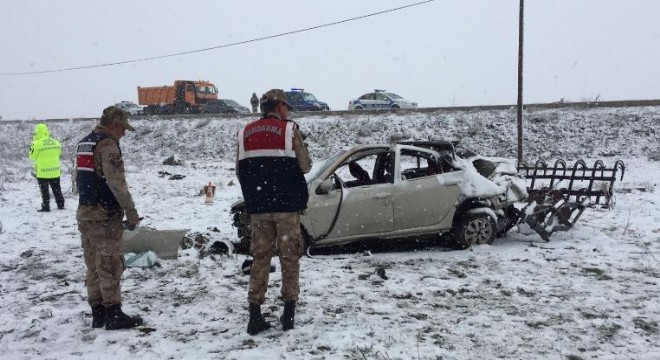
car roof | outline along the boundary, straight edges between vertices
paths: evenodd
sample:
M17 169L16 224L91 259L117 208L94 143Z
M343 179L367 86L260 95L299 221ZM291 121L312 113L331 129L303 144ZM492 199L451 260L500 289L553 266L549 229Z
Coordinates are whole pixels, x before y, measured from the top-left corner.
M402 145L408 145L430 149L438 151L439 150L449 150L454 152L455 144L451 141L436 139L438 140L428 140L424 141L420 140L414 140L397 142Z
M437 140L409 140L397 142L400 144L405 145L410 145L423 147L432 146L454 146L454 142L440 139L435 139Z
M408 141L402 141L394 143L384 143L366 144L362 144L351 146L344 150L359 150L373 148L386 148L395 149L397 145L407 146L433 150L436 151L440 149L443 150L454 150L454 146L452 142L443 140L437 140L423 141L412 140Z

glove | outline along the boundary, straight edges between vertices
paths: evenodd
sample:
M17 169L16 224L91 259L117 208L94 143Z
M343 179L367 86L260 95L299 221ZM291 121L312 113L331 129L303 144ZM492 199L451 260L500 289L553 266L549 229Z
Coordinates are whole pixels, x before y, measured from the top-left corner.
M144 217L140 217L137 222L133 223L129 222L129 220L126 220L122 221L122 225L124 230L133 231L135 230L143 218Z

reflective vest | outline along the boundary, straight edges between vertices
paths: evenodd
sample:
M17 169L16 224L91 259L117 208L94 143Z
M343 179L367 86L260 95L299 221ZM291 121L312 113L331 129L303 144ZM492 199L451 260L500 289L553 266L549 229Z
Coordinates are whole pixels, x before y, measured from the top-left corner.
M307 184L293 148L294 130L297 125L293 122L280 120L273 118L263 118L247 125L239 132L238 177L248 213L254 214L280 212L296 212L307 208L308 194Z
M52 179L60 177L60 163L61 147L58 141L50 137L48 130L45 124L37 124L35 127L35 132L34 139L30 147L29 158L34 162L35 175L37 178L44 179Z
M109 137L109 135L99 132L93 132L78 143L76 154L77 174L77 186L79 194L79 205L95 205L99 204L111 214L120 208L119 204L114 195L108 186L105 178L97 174L96 169L101 167L101 164L96 164L94 154L98 142Z

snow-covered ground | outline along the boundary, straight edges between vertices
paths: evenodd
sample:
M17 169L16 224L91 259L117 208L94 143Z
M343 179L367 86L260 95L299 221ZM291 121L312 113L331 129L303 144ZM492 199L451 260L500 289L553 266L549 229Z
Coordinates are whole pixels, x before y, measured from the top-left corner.
M52 134L62 142L66 210L37 213L40 203L36 181L31 178L27 152L34 123L0 123L0 245L0 359L491 359L660 359L660 265L660 207L658 149L660 134L659 108L644 108L527 111L525 127L525 160L587 159L588 165L601 158L608 165L621 158L626 164L625 178L616 184L616 207L612 210L588 208L572 231L555 233L547 244L537 234L523 235L515 229L491 246L479 246L467 251L451 251L431 242L403 251L379 247L366 254L361 251L332 252L301 260L301 295L294 330L283 332L277 320L283 304L278 300L281 278L276 258L264 312L275 328L253 337L246 334L248 277L239 272L245 255L209 255L194 249L180 250L178 260L160 260L158 268L127 268L122 279L125 312L144 316L144 328L114 332L91 328L91 314L86 302L82 253L75 218L77 198L70 190L71 151L77 141L92 129L94 120L48 123ZM212 240L229 241L235 238L228 207L241 196L234 173L235 133L247 120L221 119L132 121L137 131L121 140L130 186L144 225L160 229L190 229ZM465 145L484 155L516 158L515 109L504 111L452 112L338 116L326 115L296 119L306 135L312 157L319 160L348 145L405 139L460 138ZM199 190L210 181L218 187L213 205L205 205ZM172 154L183 160L183 166L161 165ZM159 172L186 176L177 181Z

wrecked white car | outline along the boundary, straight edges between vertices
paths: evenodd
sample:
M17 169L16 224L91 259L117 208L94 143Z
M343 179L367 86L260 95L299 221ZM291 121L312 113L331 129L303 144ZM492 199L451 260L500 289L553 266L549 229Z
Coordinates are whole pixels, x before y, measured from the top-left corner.
M318 161L306 177L310 195L307 208L301 218L301 224L307 247L326 247L368 239L389 239L415 236L451 234L456 248L464 249L474 245L492 243L496 235L504 233L517 223L519 214L513 204L525 200L527 196L525 179L518 175L515 163L504 159L485 158L470 152L456 152L453 143L445 141L427 141L392 144L360 145L339 152L326 160ZM240 241L236 248L247 249L250 241L249 216L245 211L244 203L240 201L232 205L233 225L237 227Z

